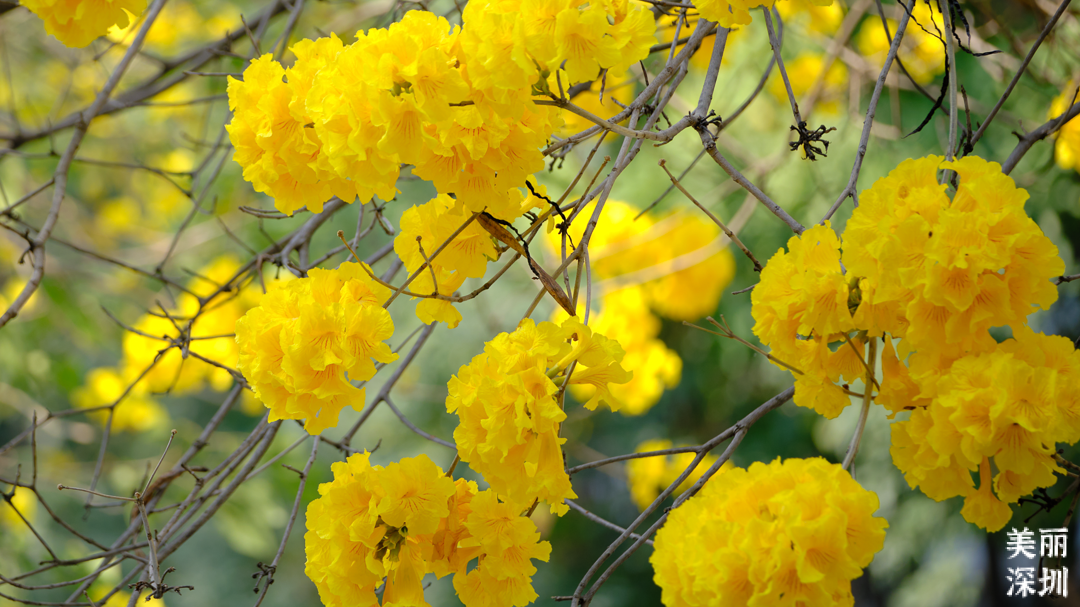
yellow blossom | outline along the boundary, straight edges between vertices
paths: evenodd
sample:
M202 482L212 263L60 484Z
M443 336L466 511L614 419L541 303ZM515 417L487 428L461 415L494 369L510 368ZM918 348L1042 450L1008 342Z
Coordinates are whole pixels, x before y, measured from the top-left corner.
M824 54L813 52L802 52L795 59L784 63L796 101L801 100L810 90L821 76L825 58ZM833 114L839 111L839 103L846 93L848 76L846 67L840 61L834 61L824 76L822 87L815 108L823 112ZM788 95L782 79L778 73L770 79L769 91L781 104L788 105ZM782 6L787 3L783 2L777 6Z
M859 576L883 544L887 521L872 516L879 506L876 494L862 488L842 467L819 458L781 460L754 464L747 469L733 468L719 471L698 494L673 511L657 534L651 559L664 604L669 607L696 605L853 605L850 582Z
M941 14L930 8L930 3L916 2L907 25L898 55L909 75L919 84L926 84L945 71L945 48L939 37L932 32L945 32ZM897 32L898 22L887 18L888 33L879 18L864 19L856 40L859 52L878 66L883 64L891 44L891 37Z
M624 354L618 343L593 332L574 317L559 325L525 319L513 333L501 333L485 345L485 351L459 370L448 383L447 411L458 414L460 422L454 434L460 457L485 478L500 498L520 510L527 509L537 500L547 503L551 511L561 515L569 509L562 500L575 497L565 470L561 448L566 439L558 436L559 425L567 417L554 398L560 387L552 379L592 385L597 390L588 405L593 408L601 399L614 409L620 405L610 392L609 384L626 382L632 376L620 364ZM573 374L567 379L564 372L575 362Z
M1055 159L1059 167L1066 170L1072 169L1080 171L1080 118L1074 118L1061 126L1055 135ZM1074 95L1077 89L1075 84L1071 81L1063 89L1062 93L1053 99L1046 117L1051 119L1060 116L1067 111L1076 100Z
M370 269L347 261L336 270L312 269L308 277L273 285L255 307L236 322L236 342L239 347L239 368L251 384L257 396L270 410L270 419L305 419L305 429L314 435L337 424L340 410L348 405L359 411L364 407L364 389L355 387L351 382L368 381L376 372L374 361L388 363L398 359L385 342L393 333L393 320L381 305L389 296L389 291L369 276Z
M800 19L805 19L809 31L829 36L836 33L839 28L844 17L843 7L838 3L831 0L784 0L776 3L776 9L786 25L797 23Z
M537 597L530 580L535 570L530 559L548 560L551 545L540 541L534 524L488 490L479 492L475 481L451 480L425 454L385 466L371 466L369 453L360 453L332 465L333 481L319 485L319 498L308 504L305 543L307 558L305 573L314 582L326 607L366 607L380 604L374 591L384 584L381 605L426 605L422 580L428 572L440 577L454 573L454 586L465 606L508 605L523 607Z
M598 277L611 280L609 286L612 290L636 284L643 286L651 307L663 316L676 320L696 320L715 311L724 288L734 276L734 262L731 252L721 244L723 236L717 226L692 213L675 213L658 218L647 213L639 218L640 210L625 202L608 200L589 244L592 272ZM587 208L569 228L568 234L575 244L579 242L593 209ZM561 234L551 233L548 241L555 251L561 251Z
M121 431L144 432L148 430L165 426L169 418L165 409L150 396L145 382L136 382L136 378L124 378L118 370L109 368L98 368L90 371L87 376L85 385L75 390L71 396L72 403L81 408L92 408L109 406L119 402L112 410L112 419L111 428L113 432ZM88 414L96 421L104 425L110 418L109 409L101 409Z
M616 291L601 297L601 309L589 319L591 329L618 342L626 352L621 366L633 371L634 377L625 383L610 385L609 390L614 400L622 404L617 410L625 415L642 415L653 407L666 389L674 388L680 381L682 361L676 352L670 350L658 336L661 326L660 319L649 310L647 294L639 284ZM569 389L572 395L582 402L589 402L596 393L595 389L579 384L572 384ZM551 320L558 322L566 318L566 312L557 307Z
M996 345L986 353L968 355L954 362L936 381L936 396L926 407L912 412L910 419L893 424L893 459L912 487L919 487L937 501L958 495L966 497L963 513L968 521L994 532L1006 525L1012 516L1007 504L1057 481L1055 474L1063 472L1052 459L1056 442L1071 444L1080 439L1080 355L1067 337L1039 335L1022 326L1013 338ZM969 471L979 470L980 482L976 491Z
M630 459L626 464L627 479L632 499L640 510L644 510L658 497L660 493L677 480L678 478L693 461L696 456L692 451L678 454ZM697 466L675 490L672 495L676 496L688 489L707 471L717 458L714 454L707 454ZM639 453L673 448L670 440L651 440L640 443L634 451ZM729 460L720 469L725 470L733 466Z
M127 27L133 16L142 12L146 5L146 0L24 0L21 4L43 20L46 31L68 47L80 48L89 45L93 40L107 33L111 26Z

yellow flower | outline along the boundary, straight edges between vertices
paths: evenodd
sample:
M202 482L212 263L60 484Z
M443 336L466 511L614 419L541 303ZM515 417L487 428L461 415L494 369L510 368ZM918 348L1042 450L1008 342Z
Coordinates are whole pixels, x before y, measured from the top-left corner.
M454 483L426 456L422 455L390 464L386 467L382 486L375 512L389 526L407 528L412 535L423 535L433 533L438 529L439 521L449 515L447 501L455 492Z
M794 60L784 63L796 101L800 100L812 87L820 76L826 58L820 53L803 51ZM834 61L825 75L821 91L815 109L832 114L839 112L839 103L846 92L848 76L846 67L840 61ZM781 76L777 73L770 81L769 90L777 101L787 106L788 96ZM782 2L779 6L786 4Z
M1063 472L1052 459L1056 442L1073 443L1080 438L1080 353L1066 337L1038 335L1026 327L1019 327L1014 337L983 353L964 356L942 372L935 385L936 395L926 407L912 412L910 419L893 424L893 459L911 486L920 488L937 501L958 495L965 496L964 518L992 532L1002 528L1012 516L1008 505L1038 488L1055 484L1055 474ZM975 491L969 471L980 470L979 488ZM991 480L991 461L996 472Z
M754 463L749 469L733 468L719 471L698 494L673 511L657 535L651 559L664 604L668 607L705 604L792 605L853 605L850 581L858 577L883 545L887 521L872 516L879 506L876 494L861 488L841 466L821 459L777 459L770 464Z
M588 81L597 77L599 70L613 66L620 59L615 39L601 34L608 27L606 11L591 6L583 11L575 10L568 10L560 12L556 19L555 36L556 49L560 57L564 58L566 74L570 83Z
M435 294L437 289L439 295L450 296L461 286L465 279L481 277L485 274L488 261L497 258L498 254L490 234L474 220L450 241L452 237L472 215L447 195L439 195L423 205L412 207L404 212L401 222L401 230L394 242L395 250L410 273L414 273L424 265L426 260L431 260L430 269L423 270L410 285L409 291L425 294ZM453 329L462 318L449 301L432 298L423 300L417 307L417 313L423 322L444 321ZM433 275L438 281L437 285L432 282Z
M788 241L788 252L778 251L767 263L751 296L755 335L772 350L773 362L789 370L798 369L794 403L815 410L829 418L835 418L850 401L834 382L842 378L850 383L866 374L860 361L866 341L856 338L850 346L846 344L848 333L856 329L849 303L851 296L849 280L842 274L840 242L827 220L824 225L817 225Z
M234 117L228 128L237 161L256 190L274 197L276 207L289 215L304 206L317 213L331 193L345 200L395 197L400 165L412 165L414 175L430 180L441 195L454 194L460 206L472 212L484 211L509 222L520 216L524 181L545 166L541 151L558 122L559 109L533 103L534 86L541 90L548 76L562 69L567 83L594 79L603 68L618 74L645 57L655 40L653 15L646 4L622 0L581 8L557 0L472 2L463 10L463 27L452 30L446 19L425 11L411 11L389 28L368 30L346 47L335 36L294 44L295 64L287 70L267 55L251 63L242 82L229 79L229 98ZM428 318L453 319L456 314L447 304L426 304L423 314Z
M218 391L228 390L236 381L228 370L190 355L185 358L179 347L173 347L159 357L159 352L167 347L171 340L179 340L181 328L185 328L201 307L196 297L210 298L190 326L188 352L230 367L236 363L239 353L236 342L232 335L236 321L258 302L262 290L258 283L248 283L238 290L222 291L222 285L235 283L242 266L234 256L226 255L214 259L196 272L196 277L185 286L195 294L181 293L176 297L176 305L165 310L155 309L156 314L145 314L133 326L144 335L128 332L123 337L123 357L119 365L124 380L132 381L142 374L145 388L150 393L184 394L198 391L207 385ZM267 277L266 282L273 285L273 279Z
M133 16L142 12L146 5L146 0L24 0L21 4L43 20L46 31L68 47L83 48L99 37L106 34L111 26L127 27Z
M843 21L844 11L841 5L830 0L785 0L776 3L776 9L786 25L795 23L801 19L806 19L809 31L826 35L835 34Z
M1080 171L1080 118L1074 118L1062 125L1055 135L1055 159L1059 167L1066 170L1072 169ZM1074 102L1074 94L1076 90L1076 86L1071 80L1063 89L1062 93L1053 99L1047 115L1048 118L1055 118L1066 112Z
M485 345L485 351L459 370L448 382L447 410L458 415L460 422L454 434L460 457L485 478L500 498L519 511L527 509L537 500L547 502L552 513L563 514L569 509L562 501L575 496L566 473L560 447L567 439L558 437L559 425L567 417L554 398L559 389L553 378L566 382L565 373L571 362L578 362L569 382L586 383L597 387L590 406L603 399L614 409L619 405L611 395L608 383L629 380L629 373L620 366L622 351L617 343L591 331L574 317L559 325L549 322L535 323L528 318L512 333L501 333Z
M730 28L737 25L747 25L751 23L750 9L761 7L772 8L774 0L702 0L697 4L701 17L708 20L717 22L720 26Z
M919 84L926 84L945 71L945 49L940 39L933 32L943 32L944 28L941 14L931 9L928 3L916 2L902 40L898 56L910 76ZM856 40L859 52L877 65L882 65L891 44L890 37L895 35L898 25L896 21L887 18L888 35L879 18L870 18L864 20Z
M144 432L151 429L165 427L169 418L164 408L149 396L146 383L142 382L135 383L137 377L124 377L117 369L107 368L98 368L90 371L87 376L85 385L72 392L71 400L78 408L91 408L111 405L120 400L119 404L113 409L111 428L113 432L122 431ZM109 420L109 411L104 409L88 414L95 420L103 425Z
M627 479L633 501L641 511L649 506L657 497L664 490L680 476L695 458L696 453L688 452L679 454L630 459L626 464ZM692 486L717 459L716 455L708 454L676 489L673 495L677 496ZM670 440L649 440L638 445L634 452L644 452L668 449L673 446ZM721 466L722 471L734 466L730 461Z
M734 260L730 251L721 244L723 236L717 226L691 213L675 213L658 219L648 213L636 219L641 211L626 202L608 200L590 242L590 260L594 274L598 277L612 279L612 290L641 283L648 296L650 306L661 315L674 320L696 320L715 311L724 289L734 276ZM579 243L592 209L588 209L578 217L584 217L570 226L568 233L574 243ZM548 241L554 251L561 251L561 234L551 232Z
M366 607L380 604L374 591L385 583L381 604L429 606L424 597L422 580L428 572L440 577L454 573L454 587L467 607L481 607L494 604L523 606L537 598L530 581L535 570L530 559L548 560L550 544L540 541L535 525L489 491L478 491L476 482L450 479L425 455L382 466L371 466L369 453L360 453L332 465L333 481L319 485L319 498L308 504L305 573L315 584L326 607Z
M32 524L34 522L37 508L37 500L33 492L26 488L14 487L10 490L14 492L9 503L6 499L0 501L4 505L0 505L0 528L5 529L5 534L19 535L23 533L30 533L29 528L24 521L24 518Z
M618 342L626 352L621 365L633 372L633 377L625 383L609 385L609 391L613 399L622 405L617 410L625 415L640 415L652 408L666 389L674 388L681 379L682 359L658 338L661 326L660 319L649 311L647 295L641 286L631 286L608 294L601 298L601 310L590 318L590 328ZM572 382L569 391L581 402L591 401L597 392L593 388ZM567 317L566 312L557 307L551 320L558 323Z
M336 270L312 269L308 277L272 285L256 306L235 322L236 342L239 349L239 366L260 400L270 408L270 419L306 419L305 428L313 435L336 425L341 409L348 405L359 411L364 407L364 389L355 387L352 382L369 380L376 372L374 362L391 363L398 358L384 341L393 334L393 320L381 305L389 296L389 291L369 276L370 269L347 261Z

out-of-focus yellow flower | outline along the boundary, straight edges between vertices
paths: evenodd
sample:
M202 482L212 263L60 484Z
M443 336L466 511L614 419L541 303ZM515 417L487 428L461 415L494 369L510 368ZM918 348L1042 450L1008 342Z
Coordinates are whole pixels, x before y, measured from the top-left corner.
M112 588L106 588L105 585L95 585L89 592L90 597L101 607L127 607L131 596L130 592L121 590L111 595L107 601L103 603L99 602ZM165 607L167 603L162 599L156 599L151 596L143 595L135 604L144 607Z
M640 210L625 202L608 200L590 242L590 260L594 275L617 282L619 288L640 283L648 295L649 305L660 314L674 320L696 320L714 311L719 302L723 289L734 276L734 261L730 251L720 245L723 237L718 227L693 213L675 213L658 219L647 213L635 221ZM578 243L592 211L587 208L568 230L574 243ZM548 240L554 251L561 251L561 234L550 233Z
M792 61L785 62L785 66L791 86L797 102L808 92L821 75L825 58L822 53L803 51ZM847 68L840 61L834 61L825 75L815 108L825 113L836 114L839 110L839 103L845 96L848 78ZM770 79L769 90L776 100L784 105L788 105L788 95L782 78L778 71Z
M703 70L708 68L713 53L716 37L712 35L705 38L699 48L691 58L690 65L695 68ZM732 58L738 53L735 49L740 45L748 30L744 27L733 26L727 37L722 65L726 66L731 64ZM661 42L669 43L674 40L676 16L671 15L663 15L657 20L658 28L657 33ZM697 26L698 16L687 16L679 33L679 40L684 39L691 35ZM676 47L676 52L680 52L685 44L681 44Z
M598 79L593 81L590 89L574 97L571 101L579 107L601 118L608 119L620 112L622 108L615 101L627 106L633 99L635 83L628 72L624 71L617 74L609 71L606 77L606 84L601 101L600 95L602 80ZM563 124L556 132L559 136L565 137L579 132L594 125L595 123L574 113L564 109L561 113Z
M782 0L777 2L775 6L787 27L797 24L805 19L807 30L828 36L836 33L844 19L844 11L840 3L835 3L830 0Z
M1059 167L1067 170L1072 169L1080 172L1080 117L1076 117L1062 125L1055 136L1055 159ZM1075 101L1076 85L1070 81L1059 96L1055 97L1047 114L1047 118L1055 118L1066 112Z
M928 32L945 32L941 14L933 11L928 3L917 2L914 8L903 38L898 55L908 73L918 84L926 84L945 71L945 47L940 39ZM857 45L860 52L877 66L882 66L891 44L891 36L896 34L898 23L888 18L888 34L879 18L866 18L857 37Z
M22 517L33 523L35 519L37 508L37 500L33 492L25 488L13 487L14 493L9 504L8 500L0 500L0 527L5 533L20 534L30 532Z
M107 33L113 25L127 27L133 14L141 13L146 5L146 0L24 0L21 4L37 15L43 20L46 31L66 46L80 48L88 45L97 38Z
M673 511L657 534L651 559L666 607L698 605L814 605L823 607L853 605L850 582L858 577L882 547L888 522L872 515L879 507L877 495L862 488L842 467L819 458L778 460L769 464L755 463L747 469L733 468L719 471L698 494Z
M147 49L162 53L173 53L182 48L224 36L226 32L236 27L240 22L238 14L226 15L224 11L217 12L206 18L189 2L167 3L162 12L152 26L146 37L144 45ZM128 40L128 35L134 35L135 19L125 27L114 25L107 30L109 39L119 43Z
M208 385L219 392L233 386L234 379L228 370L189 355L185 358L178 348L171 348L150 368L159 352L168 345L170 339L178 339L180 331L201 309L197 297L181 292L176 298L176 304L165 312L157 308L154 314L146 314L134 324L134 328L154 338L130 332L124 333L121 373L126 378L138 377L148 368L143 379L149 392L180 394L195 392ZM198 296L208 298L214 294L191 325L188 352L230 367L239 359L239 351L233 335L235 322L257 304L262 292L258 282L249 282L239 290L224 290L220 287L231 282L242 268L234 256L226 255L215 259L197 271L197 276L186 286ZM268 286L275 283L268 277Z
M640 510L644 510L670 485L679 477L692 462L697 454L690 452L679 454L632 459L627 461L626 466L627 477L632 499ZM717 459L716 455L708 454L677 488L672 495L676 496L688 489L708 470ZM658 451L672 448L672 442L668 440L649 440L638 445L634 452ZM722 465L721 470L729 469L734 465L729 461Z
M26 286L28 280L20 276L16 276L7 280L0 291L0 303L3 303L4 309L18 297ZM30 297L19 313L24 314L34 311L41 300L41 294L42 290L40 286Z
M71 395L72 402L79 408L90 408L111 405L127 392L120 404L113 409L112 422L112 430L140 432L162 427L167 424L169 418L164 408L148 395L145 381L136 383L137 377L126 377L115 368L98 368L90 371L87 376L85 385L75 390ZM109 417L109 410L90 412L89 416L104 425Z

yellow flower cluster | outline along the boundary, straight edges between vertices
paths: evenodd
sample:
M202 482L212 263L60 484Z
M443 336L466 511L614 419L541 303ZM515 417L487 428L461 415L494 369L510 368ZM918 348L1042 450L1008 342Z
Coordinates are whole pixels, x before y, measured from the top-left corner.
M894 413L911 410L910 419L894 424L893 459L911 484L938 500L962 494L968 498L964 513L969 521L996 531L1009 520L1008 502L1054 482L1053 443L1080 439L1078 416L1080 356L1066 340L1033 334L1025 320L1036 307L1047 309L1058 297L1051 279L1065 270L1056 248L1022 209L1028 196L996 164L971 156L951 163L934 156L904 162L863 194L844 231L843 245L828 225L810 228L771 259L752 295L755 334L772 348L776 359L797 370L795 402L834 418L850 401L835 381L861 378L875 361L863 354L868 339L883 338L881 379L875 399ZM937 179L938 169L954 170L960 182L951 199ZM988 330L998 326L1011 326L1015 337L998 345ZM980 490L974 491L970 472L982 468ZM997 472L993 480L996 498L990 489L990 458Z
M771 258L762 271L760 283L752 291L752 312L755 322L753 330L760 340L771 347L774 359L798 369L795 397L796 404L810 408L829 418L836 417L850 402L844 391L833 383L842 377L849 382L866 375L861 360L864 341L855 337L856 348L844 346L831 351L829 344L843 341L849 333L856 330L848 300L848 284L840 265L840 241L827 222L790 239L787 253L782 249Z
M413 165L413 173L432 182L440 194L454 193L459 204L474 212L485 210L500 219L512 220L520 215L520 190L528 176L544 167L539 150L557 125L558 110L533 103L534 87L546 88L547 76L561 70L565 84L596 78L601 69L623 70L646 56L655 39L653 16L646 6L626 0L581 5L577 0L497 0L469 3L463 12L461 28L452 30L447 20L425 11L411 11L387 29L371 29L347 47L335 36L302 41L291 48L298 59L287 71L268 54L251 63L242 81L229 78L228 94L234 117L228 129L245 177L259 191L274 197L277 209L289 214L305 206L317 213L332 194L346 200L393 197L401 163Z
M670 350L658 336L661 328L660 319L650 311L647 295L641 285L634 285L602 296L600 311L591 317L590 324L592 330L618 342L625 352L622 363L625 368L633 370L634 376L626 383L609 386L610 392L621 405L613 409L630 416L644 414L656 404L665 390L676 387L681 379L682 361L676 352ZM597 391L593 386L574 384L568 389L574 397L582 402L589 402ZM560 322L568 316L561 308L556 308L552 318L553 322Z
M489 233L476 221L471 222L450 242L450 237L468 221L472 213L458 207L448 195L442 194L422 205L405 210L401 220L401 230L394 242L395 251L411 275L421 268L426 260L431 260L430 270L423 270L409 286L411 292L425 294L452 295L468 277L482 277L485 273L488 260L497 258L498 253ZM427 298L418 303L416 314L424 324L439 321L445 322L451 328L455 328L463 317L447 299ZM432 257L449 241L437 257Z
M1055 159L1059 167L1067 170L1072 169L1080 172L1080 117L1071 120L1062 125L1055 136ZM1061 94L1054 98L1046 118L1051 119L1060 116L1068 110L1075 101L1076 85L1070 81L1064 88Z
M1009 504L1039 488L1055 484L1055 473L1063 473L1053 459L1056 443L1075 443L1080 437L1080 354L1067 337L1038 335L1026 327L1020 327L1014 337L987 350L958 359L937 381L935 398L929 406L912 411L910 419L893 424L892 457L912 487L919 486L925 494L936 500L965 496L963 515L968 521L995 532L1003 527L1013 515ZM971 470L979 470L980 483L977 491L972 484Z
M127 27L133 15L141 13L146 6L146 0L22 0L21 4L43 20L46 31L68 47L82 48L88 45L94 40L106 34L113 25Z
M768 464L754 463L748 469L734 468L719 471L698 494L673 511L657 534L651 559L666 607L701 605L811 605L824 607L854 604L849 582L859 576L883 545L887 521L872 516L879 506L877 495L862 488L842 467L819 458L778 460Z
M463 318L448 298L461 286L466 278L484 277L488 261L498 259L499 252L491 235L478 221L470 221L473 212L465 209L446 194L441 194L424 204L412 207L404 212L401 222L401 231L395 239L394 248L410 275L415 274L430 259L429 268L419 273L409 286L409 292L428 296L416 306L416 314L424 324L441 321L454 329ZM518 210L514 218L531 209L547 207L547 203L530 194L523 197L519 191L510 190L509 199L517 199ZM546 187L537 185L531 175L527 180L538 194L546 195Z
M501 333L485 345L484 352L462 367L448 382L447 411L458 414L460 421L454 435L460 458L485 478L498 496L519 511L530 508L536 500L545 501L553 512L561 515L569 509L562 501L575 496L565 469L560 446L567 440L559 437L559 426L566 416L555 397L562 383L591 385L596 391L585 406L592 410L602 401L615 410L621 406L610 390L610 384L626 383L633 376L620 363L625 355L618 343L591 330L575 316L559 325L549 322L536 323L526 318L513 333ZM566 368L576 361L573 372L567 381Z
M835 381L852 381L865 375L863 351L866 338L887 335L902 340L897 348L886 338L883 357L884 380L878 401L895 411L926 405L936 377L957 358L994 345L988 329L993 326L1021 327L1036 305L1046 310L1058 294L1048 279L1064 271L1056 248L1022 209L1027 196L997 165L972 156L947 164L937 155L904 162L860 197L860 204L846 225L843 244L828 225L816 226L789 241L787 254L782 249L769 261L752 296L755 334L772 348L776 358L802 371L796 384L795 402L834 418L849 401ZM936 177L938 168L955 170L961 182L952 200ZM850 340L855 347L829 347ZM916 352L906 366L899 361Z
M663 491L680 476L695 458L695 453L688 452L679 454L631 459L626 462L627 479L632 499L639 509L644 511ZM674 496L690 488L718 458L714 455L708 453L690 475L675 489ZM638 445L634 452L658 451L672 448L672 442L668 440L649 440ZM722 466L721 471L730 468L733 464L729 461Z
M384 341L392 335L394 327L390 314L380 305L389 298L389 291L369 276L370 269L360 264L345 262L336 270L312 269L307 277L272 286L258 304L235 323L236 341L239 347L239 366L260 400L270 409L270 419L306 419L305 429L313 435L337 424L340 411L348 404L358 411L364 406L364 389L355 387L352 382L369 380L377 372L373 361L388 363L398 358Z
M328 607L366 607L380 604L376 591L385 581L381 604L427 606L422 578L430 572L439 577L454 573L453 585L465 607L510 606L523 607L537 598L530 581L536 570L531 559L548 560L551 548L549 542L541 541L534 523L500 500L491 490L479 491L475 482L449 479L425 454L383 466L371 466L368 453L360 453L332 465L334 480L319 486L320 497L308 504L305 574L316 584L321 600Z
M939 156L906 161L864 193L845 230L843 261L854 288L846 297L857 307L852 320L873 337L887 333L902 340L894 353L886 343L885 379L897 378L892 387L883 385L881 402L895 411L918 405L904 386L912 379L919 385L918 396L933 397L935 377L964 354L984 352L995 344L988 328L1007 325L1018 333L1036 307L1047 309L1059 296L1050 280L1065 270L1057 249L1023 209L1028 193L1016 187L1012 179L1001 172L1001 166L972 156L945 164ZM959 175L959 186L951 200L935 177L938 169L951 169ZM910 377L905 377L903 365L893 366L895 361L915 351L909 362Z
M898 54L899 59L914 81L920 84L926 84L945 71L945 47L936 32L944 32L942 15L930 8L930 2L916 2L903 37ZM892 19L887 19L888 34L879 18L869 18L864 21L857 38L856 43L860 53L879 66L883 64L891 44L891 38L897 31L898 23Z
M772 8L776 0L701 0L695 3L702 18L717 22L721 27L731 28L735 26L751 24L752 18L748 10L761 7ZM801 10L813 10L818 7L827 7L833 4L833 0L792 0L793 6L784 12L795 12Z

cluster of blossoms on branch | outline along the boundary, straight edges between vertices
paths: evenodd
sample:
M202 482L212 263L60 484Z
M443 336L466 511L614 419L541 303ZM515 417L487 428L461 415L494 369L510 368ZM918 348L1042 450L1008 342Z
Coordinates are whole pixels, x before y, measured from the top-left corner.
M277 208L289 215L304 206L317 213L333 194L347 201L394 197L401 164L412 165L412 173L433 183L440 194L453 194L461 207L511 221L521 215L521 193L527 177L544 167L540 149L559 122L557 108L535 104L534 95L550 92L549 80L569 84L596 78L601 69L623 70L645 57L655 40L653 15L643 6L623 0L582 5L575 1L537 2L507 0L496 2L470 2L462 12L462 27L452 29L447 20L425 11L411 11L391 27L363 32L347 47L335 36L294 44L295 64L287 69L266 54L245 70L243 81L229 79L229 98L234 117L228 128L236 159L257 190L274 197Z
M1055 481L1054 445L1080 439L1080 355L1067 338L1034 334L1025 323L1036 307L1046 309L1058 298L1050 279L1065 270L1056 248L1023 211L1026 194L997 165L972 156L951 163L933 155L905 162L863 194L840 240L828 224L807 230L771 259L752 295L755 334L772 349L771 359L797 374L795 402L832 418L850 403L847 383L868 375L867 392L877 388L876 400L894 414L908 410L910 418L893 424L892 457L910 484L937 500L964 495L967 521L997 531L1012 517L1008 503ZM954 171L958 181L953 197L937 179L938 170ZM882 340L880 383L871 374L877 339ZM989 329L1010 326L1014 336L998 344ZM978 490L970 473L980 471Z
M652 561L666 607L706 605L795 605L840 606L853 604L850 581L858 577L883 545L887 521L873 515L880 505L876 494L861 487L839 464L832 464L821 458L776 460L769 464L756 462L747 469L723 466L692 499L673 511L656 537Z
M499 497L520 510L529 509L537 501L547 502L551 511L560 515L568 511L563 499L576 497L565 469L561 447L566 439L559 436L559 428L566 415L557 399L562 385L590 385L596 392L584 406L594 410L601 401L614 410L621 406L610 390L610 385L628 382L633 375L621 365L625 353L617 342L595 332L576 317L571 317L560 325L549 322L536 323L526 318L513 333L500 333L485 345L485 351L460 368L448 385L447 410L458 415L460 421L454 436L460 458L484 477Z
M394 242L395 251L413 279L408 285L409 291L425 297L417 304L416 314L423 323L444 322L451 328L456 328L463 317L452 303L452 295L464 282L466 278L479 278L485 275L488 261L497 259L500 253L491 234L478 222L472 220L472 213L459 205L449 195L441 194L422 205L414 206L403 213L399 233ZM546 204L531 194L523 196L518 190L510 190L509 196L518 198L519 214ZM534 185L542 196L547 189Z
M376 372L375 362L388 363L398 358L384 341L393 334L393 321L382 305L389 297L389 290L375 281L366 265L345 262L336 270L311 269L308 277L275 284L254 308L236 323L236 341L239 346L239 366L258 397L270 410L270 419L305 419L305 430L314 435L337 425L340 411L347 405L362 411L364 404L364 390L351 384L369 380Z
M424 454L382 466L371 466L367 452L350 456L346 462L332 463L333 481L319 485L319 498L308 504L305 574L316 583L322 603L328 607L366 607L380 604L376 593L382 585L381 604L428 606L424 596L423 577L430 572L440 578L454 573L453 586L466 607L497 605L523 607L537 598L530 581L536 570L531 559L549 560L551 544L540 540L535 524L489 490L479 491L476 483L462 479L452 480Z

